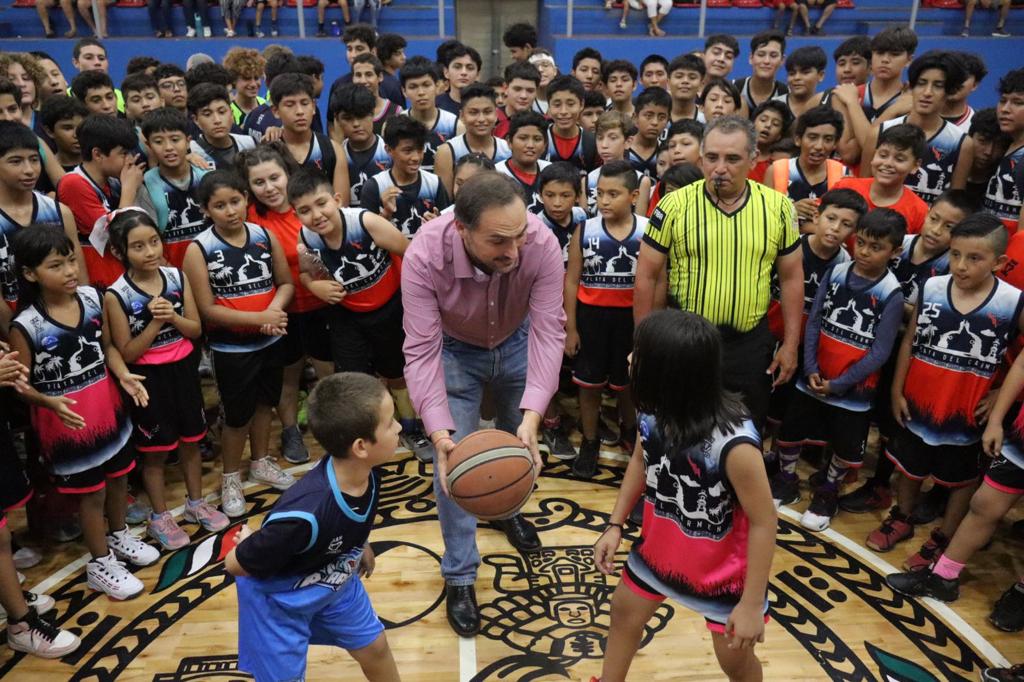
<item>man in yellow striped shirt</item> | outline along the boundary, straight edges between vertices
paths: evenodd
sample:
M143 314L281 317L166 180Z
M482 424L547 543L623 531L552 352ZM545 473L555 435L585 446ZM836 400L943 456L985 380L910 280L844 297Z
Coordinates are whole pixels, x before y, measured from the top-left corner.
M742 393L758 428L763 425L772 386L788 382L796 368L803 301L803 271L793 204L785 195L746 178L756 157L756 141L753 126L744 118L728 115L709 124L702 143L702 162L705 179L671 193L661 200L652 216L640 250L634 296L634 316L638 323L655 305L657 280L668 265L668 299L683 309L700 314L718 326L723 336L723 377L727 388ZM778 272L786 337L777 351L765 319L770 299L769 290L773 267Z

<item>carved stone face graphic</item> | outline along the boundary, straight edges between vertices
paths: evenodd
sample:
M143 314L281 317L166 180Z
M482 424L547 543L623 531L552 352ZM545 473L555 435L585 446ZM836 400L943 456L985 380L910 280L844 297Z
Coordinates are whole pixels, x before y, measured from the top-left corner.
M551 618L566 627L586 627L593 623L595 615L595 607L584 595L565 595L565 598L557 600L552 604Z

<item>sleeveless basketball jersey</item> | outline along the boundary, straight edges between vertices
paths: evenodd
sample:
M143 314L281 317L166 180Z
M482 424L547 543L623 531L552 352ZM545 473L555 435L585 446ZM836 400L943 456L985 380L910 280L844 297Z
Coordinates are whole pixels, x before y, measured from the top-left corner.
M818 103L808 109L820 106L826 106L830 104L834 93L832 89L828 89L820 94ZM783 94L776 95L771 98L774 101L784 104L793 114L790 102L790 94L787 92ZM754 110L751 107L751 112Z
M587 173L587 193L588 213L592 216L598 215L596 190L600 175L601 168L597 168ZM643 175L640 171L636 171L637 175L638 181L642 179Z
M107 290L116 297L127 318L131 337L135 338L143 332L153 319L148 307L153 298L150 294L140 289L126 272ZM182 359L190 354L193 348L192 342L181 334L173 324L165 323L150 346L141 357L134 361L134 364L168 364ZM164 283L160 296L171 303L176 314L184 316L184 297L183 274L178 268L161 266L159 270Z
M804 297L802 321L799 338L802 346L805 327L819 287L823 277L831 267L850 261L850 256L846 249L840 248L830 260L823 260L811 248L809 242L810 235L801 235L801 245L804 279ZM784 339L784 321L781 308L781 287L777 272L773 271L770 292L771 299L767 314L769 329L780 342Z
M661 583L682 594L708 598L738 600L742 595L746 576L749 521L726 476L725 460L730 450L743 443L761 449L761 440L752 422L745 420L741 425L724 431L717 429L704 440L683 450L672 445L652 415L639 413L638 424L645 465L645 482L641 536L633 550Z
M379 116L375 116L373 122L373 130L376 135L380 135L384 127L387 120L392 117L404 113L404 109L396 103L386 99L386 105Z
M621 242L606 231L604 218L600 216L588 219L582 228L580 244L583 261L577 300L590 305L605 307L632 307L636 269L640 245L648 222L646 218L633 214L633 231Z
M424 151L424 156L420 169L433 172L436 152L440 147L455 136L458 123L458 116L442 109L438 109L436 119L429 131Z
M852 260L834 266L823 284L827 289L822 309L817 359L823 379L836 379L867 355L875 339L875 326L892 297L901 294L899 282L888 269L879 279L858 289L851 286L850 279L854 266ZM799 377L796 385L798 389L826 403L855 412L864 412L871 409L880 374L880 369L842 395L819 396L810 390L803 375Z
M64 426L54 410L34 405L30 408L34 430L38 436L42 452L54 474L65 476L98 467L115 455L128 443L133 428L119 388L107 367L101 339L103 318L101 296L94 286L81 286L76 293L82 314L79 323L73 328L54 321L38 302L22 311L13 322L27 340L31 357L24 360L31 365L30 382L33 388L45 396L69 398L77 402L72 409L85 419L85 427L78 431Z
M1000 160L995 172L988 182L984 200L984 209L998 217L1012 234L1020 228L1018 224L1024 193L1024 145L1007 152Z
M107 248L103 254L98 253L89 240L89 236L94 226L84 226L78 225L78 236L90 281L95 282L111 283L125 271L123 265ZM120 182L112 177L106 181L110 192L108 196L79 165L65 175L61 182L72 181L85 182L108 213L116 208L120 201Z
M314 132L310 144L309 150L305 159L301 162L300 166L314 168L320 171L332 184L337 160L330 138L323 134Z
M627 148L625 158L641 175L645 175L652 178L657 178L657 149L647 158L642 157L635 151L631 148Z
M976 112L974 108L967 104L963 113L959 116L947 117L943 117L946 121L955 125L965 131L969 131Z
M973 415L978 402L990 389L1005 352L1015 337L1022 306L1021 290L997 278L988 299L968 314L957 312L952 303L953 279L951 275L928 278L921 289L916 330L904 391L911 417L906 427L929 445L968 445L979 441L981 430Z
M846 168L841 162L831 159L826 160L826 178L823 182L811 184L804 174L798 162L798 158L789 158L785 164L780 164L776 161L771 167L772 177L766 179L775 190L787 195L794 202L807 198L818 199L838 182L846 173Z
M563 161L569 163L583 172L587 172L598 166L598 161L596 145L596 140L593 133L584 130L578 126L578 135L575 139L575 143L567 154L563 155L563 151L558 144L559 137L554 135L552 128L548 128L546 133L547 141L547 148L544 159L550 162L556 162Z
M943 125L938 132L927 141L927 149L919 170L907 176L905 184L929 205L933 204L945 189L949 187L962 144L966 136L963 130L953 124L943 121ZM893 126L906 123L906 115L882 123L881 131L885 131Z
M898 93L886 101L881 103L875 104L869 83L864 85L858 86L861 96L861 106L867 119L872 122L894 104L902 93Z
M749 113L752 113L757 106L750 91L750 83L753 77L743 77L732 82L740 90L741 98L747 105ZM780 99L788 94L788 87L785 83L775 80L773 83L773 89L766 101L774 99Z
M176 268L182 267L185 254L188 246L196 236L205 229L205 215L200 205L193 198L206 171L195 167L191 167L189 185L183 190L162 176L158 167L148 170L144 176L144 183L157 214L156 220L164 245L164 255L167 262Z
M232 159L236 157L238 152L255 148L255 140L248 134L229 133L233 143L232 149L219 150L211 145L205 138L192 139L190 143L190 152L201 158L215 168L230 167L230 163L223 163L219 157L227 151Z
M542 211L538 216L545 225L553 232L560 246L563 256L563 265L567 268L569 255L569 246L572 236L577 229L581 229L588 219L586 212L581 208L573 205L569 224L566 228L557 223L548 215L546 211Z
M452 158L453 168L457 161L475 150L470 149L466 140L466 133L452 138L446 143L452 149ZM496 164L511 157L511 151L506 141L499 138L493 138L494 144L494 151L490 158Z
M258 225L246 222L245 226L247 237L244 247L233 246L222 239L214 226L197 235L195 240L201 250L209 272L209 283L216 304L239 311L260 312L265 310L276 294L270 236L266 229ZM222 352L248 352L263 349L278 341L280 337L262 335L256 327L232 328L208 325L207 336L210 348Z
M390 221L406 236L411 239L422 225L422 215L440 204L447 205L448 201L447 194L436 175L426 171L419 171L419 184L401 187L402 191L396 201L396 210ZM382 171L370 179L378 186L378 197L395 184L390 171Z
M333 457L328 455L281 496L263 522L263 526L283 521L303 521L309 524L310 539L303 551L293 556L277 577L258 581L262 591L298 590L315 584L336 591L340 589L351 579L358 579L358 568L374 519L379 498L380 473L372 471L369 481L369 507L358 514L347 503L336 478L332 464Z
M537 215L543 211L543 205L540 195L540 173L551 163L543 160L537 160L538 167L537 172L532 178L509 166L509 159L496 164L496 171L516 180L521 187L523 194L526 199L527 210Z
M399 289L400 283L399 267L390 253L377 245L363 225L363 219L368 211L352 208L341 208L341 214L343 234L341 248L331 249L318 234L304 226L300 233L300 239L310 252L316 256L334 280L341 283L347 293L339 305L355 312L364 313L379 309L391 299Z
M18 223L0 207L0 295L12 310L16 309L18 297L18 284L17 269L13 260L12 240L17 231L31 224L38 223L52 225L64 228L63 218L57 201L39 192L33 191L32 196L33 205L31 218L28 224L24 225Z
M905 235L901 253L890 262L890 269L900 283L906 303L917 304L920 288L929 277L949 274L949 254L948 249L937 256L917 264L912 263L911 259L914 248L920 239L920 235Z
M343 143L348 163L350 187L350 205L357 208L360 204L359 199L362 188L366 180L380 172L389 169L392 164L392 159L386 152L383 139L377 134L374 145L366 150L358 151L351 148L349 139Z

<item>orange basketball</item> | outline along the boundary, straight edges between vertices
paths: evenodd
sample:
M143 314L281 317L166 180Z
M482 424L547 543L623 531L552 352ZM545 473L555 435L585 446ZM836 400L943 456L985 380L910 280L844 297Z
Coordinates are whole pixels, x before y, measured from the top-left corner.
M475 432L462 439L449 455L447 480L451 498L464 510L482 520L504 519L514 515L525 503L531 494L537 475L530 452L516 436L494 428Z

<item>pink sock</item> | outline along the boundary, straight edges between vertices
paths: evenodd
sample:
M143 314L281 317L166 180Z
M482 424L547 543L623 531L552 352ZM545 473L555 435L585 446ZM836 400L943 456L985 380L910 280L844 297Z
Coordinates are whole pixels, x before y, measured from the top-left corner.
M934 574L943 579L948 580L958 579L960 574L964 568L965 564L953 561L943 554L938 560L932 570Z

